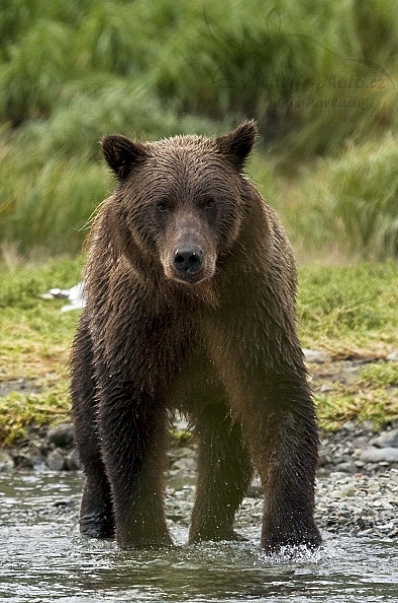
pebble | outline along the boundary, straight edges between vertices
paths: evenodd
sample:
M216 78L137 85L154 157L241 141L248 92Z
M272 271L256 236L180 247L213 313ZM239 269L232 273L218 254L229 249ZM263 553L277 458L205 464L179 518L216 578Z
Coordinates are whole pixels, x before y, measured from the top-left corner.
M347 461L339 463L336 467L336 471L342 472L345 473L355 473L357 469L357 468L356 464L352 461Z
M66 465L67 469L71 471L75 471L80 469L80 462L78 453L77 449L73 449L66 457L65 462L66 460Z
M303 351L305 358L305 359L308 363L321 364L326 363L329 359L330 361L330 356L324 352L304 348Z
M358 427L357 423L353 421L349 420L351 421L347 421L342 425L341 430L347 432L355 432L355 431Z
M340 491L340 497L342 498L355 496L355 495L357 492L356 488L351 485L349 485L345 487Z
M63 454L59 449L56 449L50 453L47 459L47 465L51 470L56 471L60 471L64 469L66 465L65 458Z
M74 429L73 424L69 423L65 424L61 424L49 430L47 435L48 441L58 447L62 448L66 448L73 444L75 437Z
M398 448L398 429L392 429L394 430L386 431L370 441L371 444L379 448L387 448L389 447L394 448Z
M0 473L7 473L11 472L14 468L15 464L13 459L8 453L4 451L0 451Z
M384 461L389 463L398 461L398 448L394 448L390 447L382 448L371 447L360 451L359 458L362 461L366 463L378 463Z

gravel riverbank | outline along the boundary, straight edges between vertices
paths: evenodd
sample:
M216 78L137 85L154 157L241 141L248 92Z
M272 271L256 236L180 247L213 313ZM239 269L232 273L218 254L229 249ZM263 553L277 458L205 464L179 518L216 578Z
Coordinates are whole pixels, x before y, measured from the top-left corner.
M354 423L348 423L343 429L333 434L321 434L321 451L316 490L316 517L321 530L348 535L374 535L391 538L398 538L398 462L394 460L379 460L375 462L368 462L373 453L376 458L385 459L383 455L388 448L380 446L386 441L398 442L398 429L390 429L384 432L375 433L367 426L361 426ZM191 449L182 448L172 452L169 473L169 517L175 517L176 522L189 523L189 512L192 507L194 491L195 459ZM260 524L262 513L262 490L259 478L255 476L236 518L237 529Z

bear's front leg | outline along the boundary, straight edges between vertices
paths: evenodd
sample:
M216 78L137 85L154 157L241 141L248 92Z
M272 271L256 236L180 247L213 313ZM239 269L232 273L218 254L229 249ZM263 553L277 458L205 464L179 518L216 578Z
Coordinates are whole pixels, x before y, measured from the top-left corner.
M208 540L240 540L240 536L234 531L233 526L235 514L244 496L251 479L252 468L247 449L243 445L240 425L233 424L226 407L222 404L201 406L198 402L194 417L194 432L198 440L198 475L195 504L193 509L189 540L192 543Z
M142 547L147 546L172 544L166 523L164 508L164 493L163 474L167 437L167 412L163 404L144 392L137 392L131 382L121 380L116 374L112 379L108 379L100 389L100 398L98 412L98 418L103 458L112 491L117 543L122 546Z
M80 514L80 531L87 536L98 538L114 537L114 521L110 486L102 458L101 445L97 427L96 404L96 379L93 362L92 342L85 313L83 313L80 319L74 342L72 361L72 385L71 390L76 440L80 460L85 476L85 481Z
M314 485L318 454L318 438L314 407L304 375L291 374L287 376L278 374L270 377L265 387L248 405L243 414L243 425L254 463L261 476L265 498L261 542L264 549L271 553L278 552L282 546L293 546L304 545L312 550L321 544L321 537L314 520Z

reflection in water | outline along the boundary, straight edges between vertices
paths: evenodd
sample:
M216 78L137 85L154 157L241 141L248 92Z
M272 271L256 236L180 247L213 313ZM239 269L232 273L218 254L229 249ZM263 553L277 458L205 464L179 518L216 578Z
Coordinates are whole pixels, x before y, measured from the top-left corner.
M337 540L326 536L326 543L321 553L291 562L283 559L266 557L258 547L258 529L245 532L248 542L190 546L186 545L187 531L181 529L173 534L178 545L171 549L136 551L120 551L113 542L88 540L79 535L76 524L76 513L69 506L76 507L82 482L77 475L28 474L30 475L0 476L0 600L12 603L59 601L73 603L135 601L223 602L248 601L273 603L293 600L298 603L333 602L356 603L398 601L398 572L397 545L392 541L341 538Z

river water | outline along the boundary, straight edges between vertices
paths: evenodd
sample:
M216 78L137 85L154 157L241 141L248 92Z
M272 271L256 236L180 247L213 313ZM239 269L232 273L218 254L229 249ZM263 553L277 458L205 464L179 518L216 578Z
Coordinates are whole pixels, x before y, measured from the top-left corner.
M257 602L278 603L294 601L298 603L330 602L335 603L398 602L398 544L390 539L336 537L325 534L325 545L319 553L293 561L265 556L259 548L259 529L243 531L248 541L242 543L187 546L187 529L174 529L173 535L177 545L172 549L137 551L119 551L114 542L89 540L80 536L76 524L76 513L68 507L76 506L81 488L81 476L74 474L29 473L0 476L0 600L12 603L43 603L52 602L75 603L139 601L144 602Z

